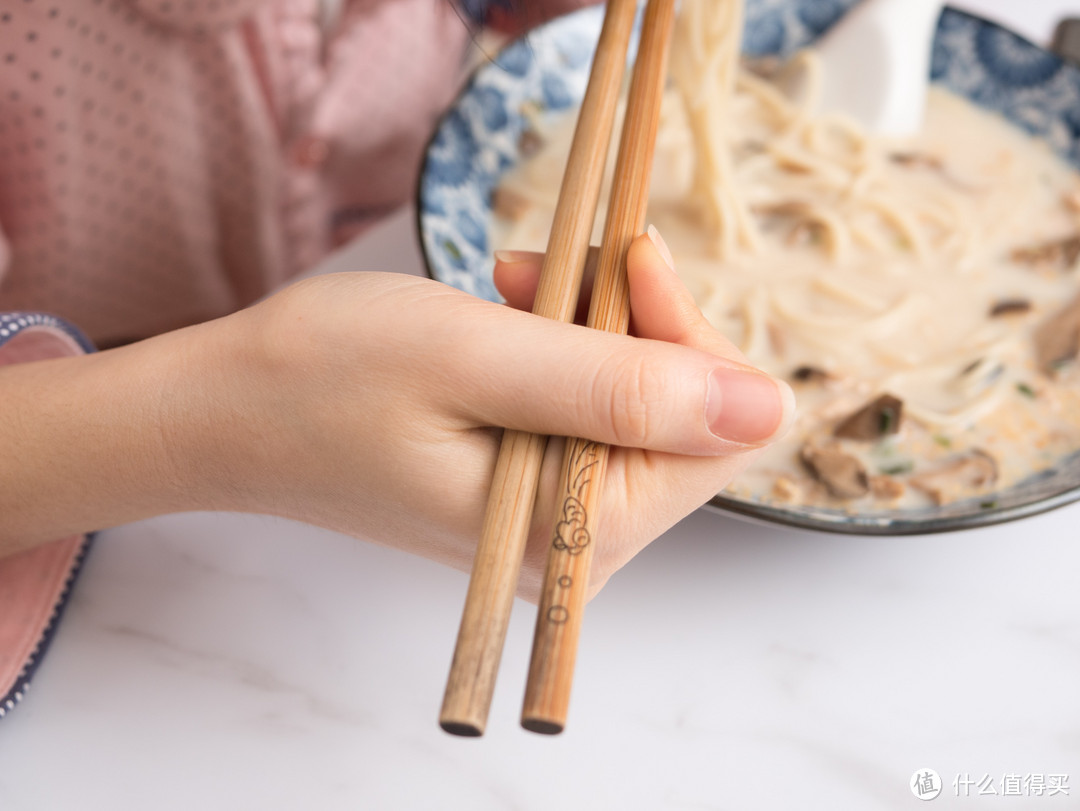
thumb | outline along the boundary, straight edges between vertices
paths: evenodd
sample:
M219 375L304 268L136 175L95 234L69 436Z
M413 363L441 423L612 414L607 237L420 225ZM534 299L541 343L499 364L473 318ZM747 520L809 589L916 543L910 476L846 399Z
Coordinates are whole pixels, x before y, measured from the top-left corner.
M631 314L631 330L638 336L691 346L738 362L752 368L743 353L722 334L710 325L675 270L675 262L665 241L655 227L650 226L647 232L633 240L627 255L627 270L630 292Z
M609 444L689 455L717 455L764 444L785 432L794 416L794 404L789 387L741 363L695 347L651 339L606 333L552 321L497 305L486 305L483 319L475 318L444 373L452 375L462 408L470 419L482 425L494 425L543 434L577 436Z

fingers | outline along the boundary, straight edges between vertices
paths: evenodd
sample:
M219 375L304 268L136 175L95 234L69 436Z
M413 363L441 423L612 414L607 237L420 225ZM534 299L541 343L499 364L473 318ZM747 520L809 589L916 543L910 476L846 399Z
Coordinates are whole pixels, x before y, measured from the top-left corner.
M516 309L528 311L532 310L538 286L544 254L522 251L497 251L494 256L495 262L493 273L493 280L498 291L505 298L508 305ZM585 323L588 311L599 252L598 247L590 247L587 255L575 318L576 323Z
M504 298L509 306L519 310L531 311L537 290L543 258L543 253L520 251L496 251L494 255L495 263L493 274L493 280L497 290Z
M570 434L618 445L694 455L711 455L766 444L786 432L794 417L794 397L789 386L750 367L738 349L709 325L673 268L670 253L657 231L653 228L633 241L627 257L633 333L644 342L592 331L533 339L533 346L511 349L504 339L502 349L522 352L516 362L504 358L514 369L520 391L529 391L529 412L517 417L544 423L545 428L508 422L513 415L501 408L495 424L546 433ZM542 258L540 254L504 253L497 258L496 282L512 306L531 307ZM561 377L573 396L570 402L558 402L550 382ZM567 422L580 427L577 431L552 429L551 422ZM553 362L549 375L528 376ZM566 341L573 343L555 352Z
M596 331L488 305L482 318L473 317L470 330L460 335L454 354L436 372L447 376L444 394L458 398L465 415L472 421L546 434L579 436L610 444L694 455L714 455L770 441L790 423L793 410L789 389L766 376L696 348Z
M627 255L627 274L629 283L633 333L643 337L675 343L688 344L696 332L700 330L704 319L690 294L676 274L674 260L665 242L655 227L650 226L646 234L640 235L632 242Z
M641 337L692 346L749 366L744 356L728 339L714 329L704 317L688 290L674 270L674 262L666 244L657 230L651 225L646 233L636 238L631 245L627 257L627 271L630 293L632 333Z
M785 382L772 379L748 364L745 357L728 339L711 327L674 269L674 258L656 227L650 226L647 232L634 240L627 253L627 271L630 293L632 328L636 336L692 347L728 360L731 366L719 367L710 374L706 420L713 432L723 436L759 436L774 418L779 420L773 438L787 430L785 421L792 418L795 406L793 393ZM781 403L780 413L775 411L774 393L778 391Z
M701 314L690 294L673 270L674 264L667 246L657 230L650 226L648 232L634 240L627 255L627 271L631 293L631 334L669 342L690 345L745 363L745 358L733 344L713 329ZM493 275L494 284L508 305L516 309L531 311L538 286L543 258L543 253L523 251L496 251ZM583 278L576 323L585 323L600 248L592 247L589 252Z

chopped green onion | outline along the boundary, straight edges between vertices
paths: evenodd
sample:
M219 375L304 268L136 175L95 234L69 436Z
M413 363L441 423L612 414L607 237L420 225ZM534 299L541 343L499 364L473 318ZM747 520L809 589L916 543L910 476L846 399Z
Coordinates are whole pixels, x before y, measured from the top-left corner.
M949 437L942 435L934 435L933 439L936 444L944 448L952 448L952 441Z
M893 437L889 436L881 439L874 444L871 448L871 453L876 457L890 457L895 455L897 451L895 443L891 441Z
M461 251L455 242L448 239L443 241L443 248L453 261L458 262L462 261L464 257Z
M887 408L880 411L879 422L879 433L883 435L891 433L891 429L895 423L896 418L896 414L893 409Z
M892 476L902 475L911 472L915 465L909 461L893 465L887 466L883 466L879 468L881 473Z
M1021 382L1016 384L1016 388L1019 393L1029 398L1034 398L1036 395L1036 390L1026 383Z

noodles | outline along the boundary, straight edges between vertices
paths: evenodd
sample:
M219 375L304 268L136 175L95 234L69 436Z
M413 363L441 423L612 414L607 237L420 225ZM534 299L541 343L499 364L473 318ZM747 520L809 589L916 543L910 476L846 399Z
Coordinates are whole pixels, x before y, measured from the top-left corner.
M769 449L735 487L740 496L842 504L863 510L922 503L947 491L917 486L937 466L960 469L957 454L994 460L995 481L980 481L978 493L1008 484L1080 447L1080 375L1070 357L1053 357L1049 367L1034 344L1049 319L1078 324L1058 312L1080 287L1080 177L1045 147L996 117L935 87L929 94L925 133L903 142L874 139L842 115L816 115L813 108L824 78L813 52L799 53L786 63L740 65L737 56L743 9L736 0L684 0L672 52L673 87L665 98L649 217L672 247L681 275L712 324L737 342L753 363L794 383L801 413L790 439ZM501 191L530 204L508 213L496 241L508 247L542 249L550 223L551 194L573 122L547 122L546 149L505 179ZM886 412L880 433L856 438L832 435L842 418L884 393L903 402L903 415ZM853 457L868 472L866 494L840 498L823 473L806 462L840 453ZM948 487L949 498L968 493Z
M694 143L697 169L693 193L705 207L707 226L717 234L719 257L731 256L738 247L754 248L760 245L744 202L735 192L734 173L730 152L730 101L734 92L738 68L739 39L743 25L743 2L717 2L713 0L684 0L677 22L671 58L671 73L681 93Z

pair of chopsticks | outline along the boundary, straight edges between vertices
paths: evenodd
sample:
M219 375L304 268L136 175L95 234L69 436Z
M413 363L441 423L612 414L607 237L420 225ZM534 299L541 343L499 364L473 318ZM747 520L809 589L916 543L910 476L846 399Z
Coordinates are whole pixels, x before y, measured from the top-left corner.
M507 429L503 435L440 716L440 726L449 733L467 736L483 735L532 516L547 437ZM541 596L522 719L525 729L550 734L561 732L565 724L592 557L597 538L596 516L608 457L608 446L580 439L566 441L553 534ZM638 0L609 0L560 194L533 310L535 314L568 322L573 320L597 208ZM628 246L643 226L676 0L648 0L615 170L615 176L587 324L593 328L626 334L629 322L629 296L625 262Z

